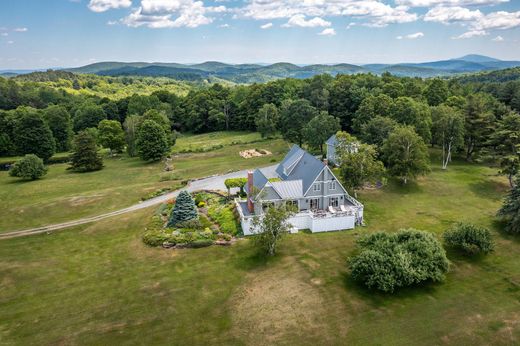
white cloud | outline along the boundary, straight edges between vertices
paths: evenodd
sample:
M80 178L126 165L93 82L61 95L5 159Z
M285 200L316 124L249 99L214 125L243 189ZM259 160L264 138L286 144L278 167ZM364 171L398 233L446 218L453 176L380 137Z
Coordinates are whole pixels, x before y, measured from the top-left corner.
M336 35L336 33L334 29L332 28L327 28L325 29L319 33L317 34L319 35L328 36L332 36Z
M510 2L507 0L395 0L396 4L401 5L412 7L430 7L439 5L454 6L462 6L485 5L493 5Z
M513 28L520 27L520 11L515 12L497 11L499 12L494 12L483 15L475 20L469 24L469 31L454 38L470 38L472 37L488 35L490 30L504 30Z
M126 8L130 7L132 5L132 1L130 0L90 0L88 7L91 10L95 12L104 12L111 9Z
M273 25L273 23L267 23L265 24L260 26L261 29L268 29L272 27Z
M489 34L485 31L481 30L472 30L474 31L469 31L458 36L455 36L451 38L453 39L465 39L482 36L488 35Z
M221 28L228 28L231 26L229 24L225 23L226 24L222 24L217 27Z
M250 0L246 6L237 10L239 16L261 20L291 18L298 15L308 17L326 17L330 16L343 17L354 17L368 20L368 26L381 27L391 23L403 23L416 21L418 18L417 14L408 12L408 6L401 6L393 7L378 0L273 0Z
M8 44L14 44L14 41L7 41Z
M211 23L214 19L206 15L209 13L220 13L228 11L226 6L206 7L202 1L186 0L141 0L141 7L135 8L131 14L121 20L122 23L131 27L136 27L145 26L149 28L171 28L186 27L193 28Z
M117 25L118 23L118 21L111 20L107 22L107 25L114 26L112 25Z
M300 15L295 15L291 17L287 23L282 25L282 27L327 27L331 26L331 23L322 19L323 18L315 17L311 19L307 20L306 20L304 15L298 14Z
M406 39L414 40L412 39L417 39L423 37L424 37L424 33L420 32L416 32L418 33L415 33L403 36L399 36L395 37L399 40Z
M18 32L27 32L28 30L28 28L24 27L21 27L13 29L13 31Z
M450 7L438 6L431 9L426 13L424 17L424 21L435 22L446 24L453 22L472 21L480 18L484 15L478 9L473 11L466 8L455 6L457 7Z
M496 37L492 39L492 41L499 42L504 41L504 38L501 36L500 35L496 36Z
M6 37L8 36L8 33L4 32L0 34L1 36Z

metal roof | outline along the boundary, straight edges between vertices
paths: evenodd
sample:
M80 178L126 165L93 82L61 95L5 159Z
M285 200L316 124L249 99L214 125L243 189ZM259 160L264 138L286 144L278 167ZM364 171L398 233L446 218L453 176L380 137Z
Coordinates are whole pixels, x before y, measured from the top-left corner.
M335 134L331 136L325 143L325 144L330 145L331 145L335 146L337 143L337 138Z
M280 181L271 183L272 187L278 192L282 199L295 198L299 198L303 197L303 187L302 180L289 180L287 181Z
M324 168L324 164L319 160L309 153L296 145L294 145L284 159L279 165L276 170L282 180L285 181L302 180L302 192L306 192L311 185Z

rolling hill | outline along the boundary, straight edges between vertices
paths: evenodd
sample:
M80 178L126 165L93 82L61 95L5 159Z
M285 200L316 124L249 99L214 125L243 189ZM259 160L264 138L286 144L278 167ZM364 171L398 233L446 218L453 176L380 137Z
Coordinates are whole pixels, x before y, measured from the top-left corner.
M197 64L129 62L102 62L64 70L76 73L98 74L108 76L135 76L166 77L189 81L199 81L213 79L220 79L235 83L247 83L264 82L281 78L308 78L318 74L328 73L332 75L343 74L369 73L380 74L388 72L398 76L425 77L447 76L468 73L491 71L520 66L520 61L504 61L485 56L472 54L455 59L418 63L380 64L353 65L344 63L331 65L321 64L300 66L286 62L282 62L269 65L251 64L230 64L214 61L209 61Z

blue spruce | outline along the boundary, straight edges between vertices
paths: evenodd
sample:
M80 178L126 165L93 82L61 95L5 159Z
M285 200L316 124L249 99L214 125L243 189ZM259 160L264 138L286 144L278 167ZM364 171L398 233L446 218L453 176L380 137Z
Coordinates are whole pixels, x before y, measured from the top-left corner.
M178 196L173 210L171 214L168 222L167 227L174 227L184 222L189 220L198 219L198 215L196 207L193 199L189 193L185 190L180 192Z

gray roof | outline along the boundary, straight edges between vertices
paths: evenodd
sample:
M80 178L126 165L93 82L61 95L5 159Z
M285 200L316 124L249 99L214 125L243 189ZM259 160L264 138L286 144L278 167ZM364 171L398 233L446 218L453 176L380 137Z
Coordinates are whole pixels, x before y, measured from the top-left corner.
M299 198L303 197L303 187L302 180L287 180L289 181L284 181L272 182L271 184L278 193L282 199Z
M335 146L337 143L337 138L335 134L331 136L325 143L325 144Z
M265 186L268 181L268 178L258 169L256 169L253 173L253 186L259 191ZM244 188L247 194L248 192L249 194L248 186L247 182Z
M302 192L305 193L309 188L319 174L320 174L324 167L323 163L312 155L295 144L277 168L276 171L284 182L285 181L302 180Z

